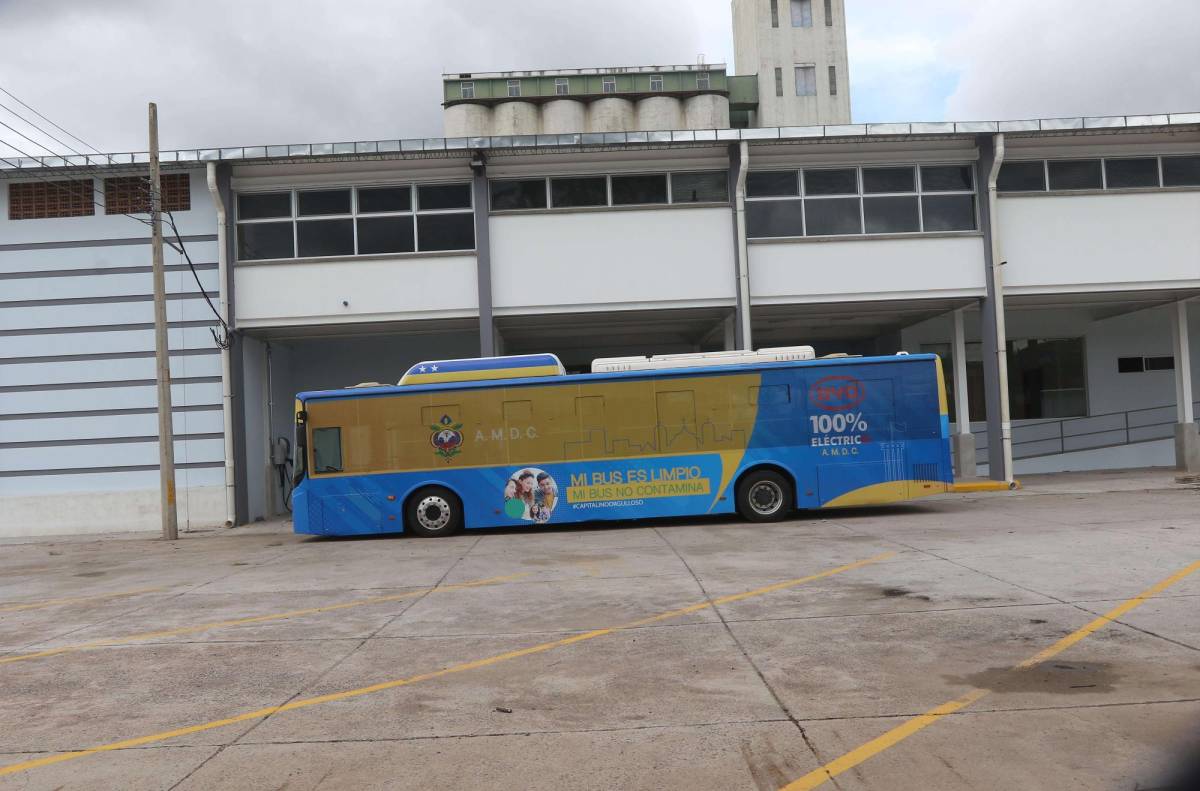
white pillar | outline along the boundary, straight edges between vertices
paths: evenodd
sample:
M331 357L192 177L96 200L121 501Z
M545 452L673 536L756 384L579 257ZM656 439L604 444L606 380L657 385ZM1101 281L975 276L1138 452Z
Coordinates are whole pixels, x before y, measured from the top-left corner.
M1177 418L1175 432L1176 470L1189 474L1200 473L1200 434L1194 416L1190 347L1187 309L1189 304L1185 301L1179 301L1170 307L1175 371Z
M956 414L959 434L971 434L970 421L965 334L963 314L966 308L959 308L953 312L954 326L953 356Z
M724 350L729 351L737 350L736 335L736 318L732 313L723 321L723 338Z

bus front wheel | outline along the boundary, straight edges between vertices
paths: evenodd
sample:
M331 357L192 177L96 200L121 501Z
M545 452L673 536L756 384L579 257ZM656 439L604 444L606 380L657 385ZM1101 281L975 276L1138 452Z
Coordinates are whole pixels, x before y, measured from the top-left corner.
M428 487L417 492L410 497L407 505L405 525L406 530L418 536L427 537L450 535L459 531L464 523L461 502L453 492L441 487Z
M794 509L794 497L791 482L783 475L773 470L764 469L749 472L740 480L737 490L737 510L744 519L753 522L769 522L785 518Z

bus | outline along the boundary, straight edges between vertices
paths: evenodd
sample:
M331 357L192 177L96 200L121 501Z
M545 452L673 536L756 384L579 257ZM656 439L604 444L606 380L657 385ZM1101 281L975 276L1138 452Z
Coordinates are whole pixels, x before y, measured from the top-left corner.
M568 374L554 354L421 362L411 367L396 386L370 385L297 394L293 530L303 534L339 536L397 532L426 536L450 535L464 529L599 522L736 513L751 522L782 520L797 510L893 503L948 491L952 482L947 402L941 362L935 354L816 357L811 347L594 360L591 373Z

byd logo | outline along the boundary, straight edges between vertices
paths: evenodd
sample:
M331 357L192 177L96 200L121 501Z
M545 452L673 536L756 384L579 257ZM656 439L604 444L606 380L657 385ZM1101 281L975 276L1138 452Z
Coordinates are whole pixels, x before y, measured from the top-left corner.
M814 382L809 388L809 400L811 405L826 411L842 411L851 409L862 403L867 395L864 384L855 377L844 375L831 375Z

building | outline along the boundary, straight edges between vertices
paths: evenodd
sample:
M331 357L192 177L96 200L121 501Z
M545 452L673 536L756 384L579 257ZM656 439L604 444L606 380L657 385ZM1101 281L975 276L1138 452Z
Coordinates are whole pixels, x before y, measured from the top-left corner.
M443 73L444 131L448 138L521 135L805 126L851 122L844 0L733 0L733 27L737 76L727 74L725 64L703 64L493 72Z
M268 518L286 510L286 490L273 449L291 437L294 392L370 381L393 382L418 360L548 350L579 371L594 357L807 344L826 354L935 350L945 356L952 386L959 471L1006 476L1002 394L1008 394L1015 472L1163 465L1200 468L1193 403L1200 352L1200 112L1169 115L1003 122L890 124L371 141L166 152L164 194L187 255L167 250L171 359L181 525L195 527ZM148 228L136 218L144 206L145 154L0 161L0 534L157 528L156 425ZM223 305L237 337L228 351L213 343Z

